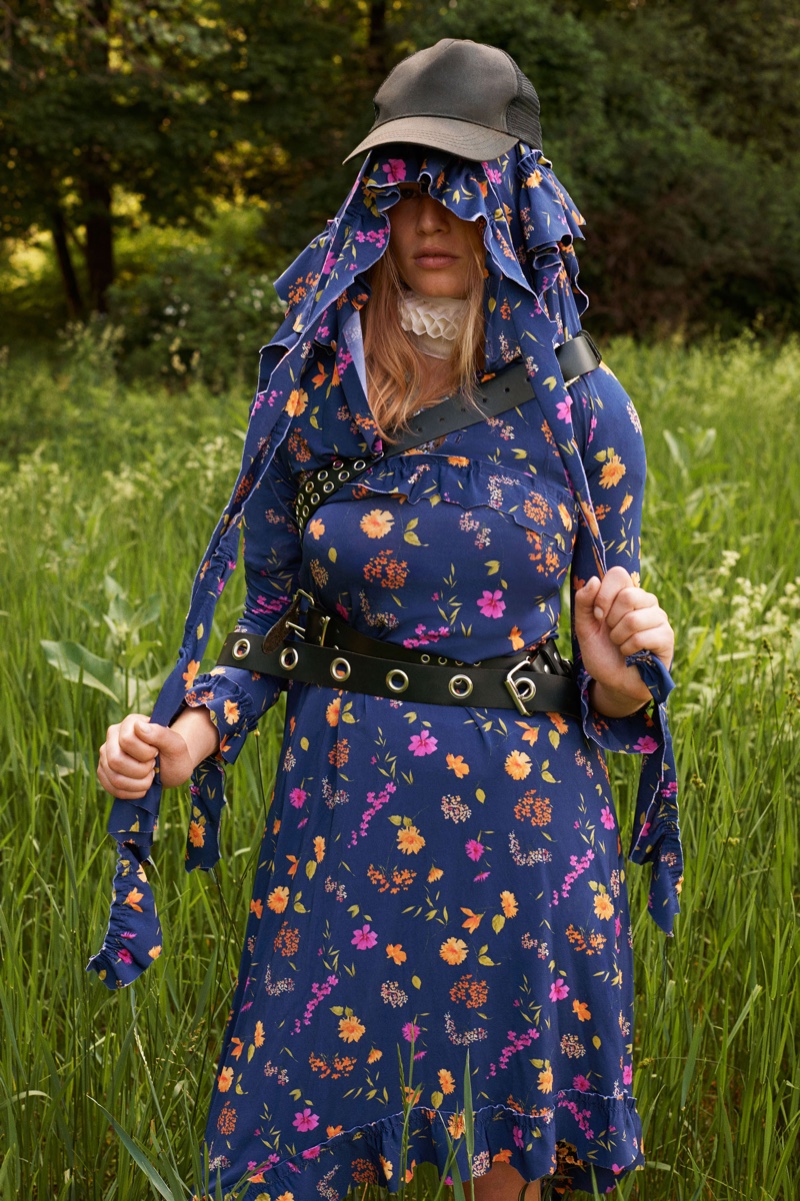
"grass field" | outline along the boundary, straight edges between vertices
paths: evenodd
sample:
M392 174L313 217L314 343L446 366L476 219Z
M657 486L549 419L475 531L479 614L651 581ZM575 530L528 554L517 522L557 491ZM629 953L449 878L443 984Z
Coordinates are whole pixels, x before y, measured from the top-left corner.
M163 396L127 385L108 372L102 352L86 344L59 373L32 360L0 368L0 504L0 632L0 849L1 909L0 1196L28 1201L136 1201L160 1194L122 1143L103 1106L164 1179L161 1196L190 1197L198 1178L197 1150L238 955L249 883L278 738L280 715L273 711L230 773L222 862L215 874L185 876L182 864L187 795L167 795L153 879L164 925L165 955L133 988L111 995L83 968L105 932L113 851L105 832L107 800L93 779L94 758L107 724L133 704L145 708L177 647L193 569L236 472L248 400L246 386L223 398L192 392ZM650 469L645 517L644 583L657 591L678 632L677 687L670 704L680 777L687 874L675 939L665 941L645 914L645 878L635 866L629 875L635 924L638 1017L635 1085L650 1163L622 1183L617 1196L644 1201L795 1201L800 1194L798 839L800 823L800 700L794 667L800 647L800 469L798 458L799 345L770 349L744 339L730 347L642 348L620 342L606 356L637 402L648 442ZM212 652L230 627L242 593L235 580L220 603ZM612 763L622 813L630 812L634 764ZM50 661L60 655L93 676L95 687L69 680ZM41 643L75 643L98 658L77 651L45 649ZM422 1197L431 1180L419 1176L407 1191Z

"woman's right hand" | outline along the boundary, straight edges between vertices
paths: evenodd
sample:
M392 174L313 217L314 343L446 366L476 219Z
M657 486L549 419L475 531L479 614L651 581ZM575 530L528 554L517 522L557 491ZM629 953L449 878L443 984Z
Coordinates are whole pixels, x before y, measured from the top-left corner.
M156 753L160 758L160 776L163 787L176 786L188 781L195 766L186 740L177 729L151 723L149 718L140 714L128 714L123 721L108 728L106 741L100 749L97 777L103 789L118 799L136 801L144 796L154 779Z

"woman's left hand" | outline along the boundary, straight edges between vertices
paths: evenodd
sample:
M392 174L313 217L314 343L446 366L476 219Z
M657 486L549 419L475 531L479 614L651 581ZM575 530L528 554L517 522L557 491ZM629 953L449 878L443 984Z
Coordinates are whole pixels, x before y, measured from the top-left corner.
M584 666L594 681L591 698L593 706L608 716L621 716L634 711L650 699L650 693L635 665L626 666L625 657L642 650L650 651L669 669L674 653L674 632L655 595L637 587L629 573L621 566L613 566L601 581L594 576L574 595L574 624Z

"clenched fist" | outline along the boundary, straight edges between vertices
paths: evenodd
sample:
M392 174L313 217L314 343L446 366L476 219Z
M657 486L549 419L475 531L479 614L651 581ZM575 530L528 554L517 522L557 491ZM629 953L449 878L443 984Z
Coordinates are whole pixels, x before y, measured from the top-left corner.
M669 669L674 651L674 632L655 595L636 586L628 572L620 566L613 566L601 581L593 576L574 595L574 625L584 665L594 681L592 703L601 712L609 716L621 716L634 711L651 698L636 666L626 666L625 657L641 650L651 651Z
M108 728L106 741L100 749L97 777L104 790L119 799L135 801L144 796L154 779L156 754L159 758L161 783L165 788L184 784L190 777L195 766L218 748L218 736L207 709L185 709L170 728L152 723L142 714L128 714L123 721Z

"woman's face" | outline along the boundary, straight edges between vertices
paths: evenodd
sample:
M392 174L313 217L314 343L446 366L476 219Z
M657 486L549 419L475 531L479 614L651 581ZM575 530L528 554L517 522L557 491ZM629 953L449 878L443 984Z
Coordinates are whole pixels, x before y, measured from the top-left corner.
M388 211L391 228L390 245L401 277L410 288L422 296L435 297L464 298L468 294L476 256L483 260L482 234L477 222L462 220L424 192L417 183L399 185L401 199Z

